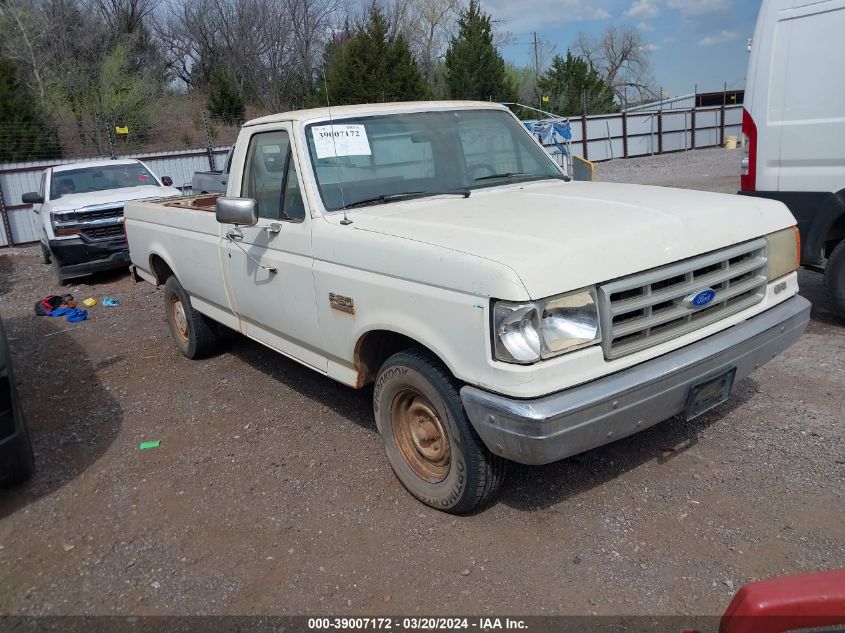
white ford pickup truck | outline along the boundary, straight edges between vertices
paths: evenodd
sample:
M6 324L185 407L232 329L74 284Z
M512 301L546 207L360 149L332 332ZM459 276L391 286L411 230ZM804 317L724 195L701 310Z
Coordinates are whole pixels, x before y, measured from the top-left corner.
M139 276L164 288L165 308L174 341L192 359L212 352L219 324L236 330L321 373L357 389L373 384L373 413L391 466L401 483L424 504L454 513L467 512L491 499L504 479L508 461L543 465L632 434L677 414L692 418L727 400L734 384L796 341L809 321L810 303L797 295L798 238L794 219L781 202L635 185L571 182L507 108L485 102L427 102L353 106L290 112L245 123L235 146L227 196L198 196L154 203L126 203L125 214L131 258Z

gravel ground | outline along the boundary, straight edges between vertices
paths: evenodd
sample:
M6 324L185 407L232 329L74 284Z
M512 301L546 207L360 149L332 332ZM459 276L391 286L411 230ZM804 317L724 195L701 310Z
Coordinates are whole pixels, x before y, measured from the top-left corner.
M762 577L845 566L845 431L845 329L830 316L819 275L801 272L802 292L814 303L813 320L802 341L737 385L731 402L690 424L676 419L583 455L543 467L514 467L497 503L470 517L454 517L423 507L403 490L388 468L372 419L369 391L356 393L234 334L215 358L194 362L181 357L169 337L160 289L132 282L123 272L100 275L66 289L78 298L117 296L119 308L94 307L89 320L78 325L31 315L36 298L59 290L34 247L0 251L0 313L6 322L39 469L32 483L0 494L0 613L7 614L655 614L718 614L743 583ZM601 178L735 192L740 155L713 150L598 165ZM159 449L137 450L143 440L161 440Z
M741 150L729 151L717 148L606 162L597 164L597 179L603 181L656 185L735 194L739 188L739 178L743 153Z

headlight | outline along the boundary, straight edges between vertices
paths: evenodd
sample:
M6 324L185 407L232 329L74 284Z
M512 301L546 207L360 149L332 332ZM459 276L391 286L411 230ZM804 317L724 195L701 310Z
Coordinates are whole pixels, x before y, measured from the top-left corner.
M592 288L533 302L515 302L499 301L494 304L493 315L495 358L499 360L513 363L528 364L588 345L594 344L601 339L595 293Z
M800 262L800 233L795 226L767 235L768 277L769 281L779 278L797 269Z

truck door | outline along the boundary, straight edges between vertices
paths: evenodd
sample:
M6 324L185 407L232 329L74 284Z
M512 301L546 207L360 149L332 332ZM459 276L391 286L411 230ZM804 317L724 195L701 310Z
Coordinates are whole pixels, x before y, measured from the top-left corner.
M250 137L240 184L240 196L258 200L258 225L247 227L221 225L224 263L232 308L239 319L242 332L321 371L327 371L327 360L317 351L321 348L312 271L311 219L305 208L299 181L295 153L291 151L290 131L274 124L273 129L263 130L259 129Z

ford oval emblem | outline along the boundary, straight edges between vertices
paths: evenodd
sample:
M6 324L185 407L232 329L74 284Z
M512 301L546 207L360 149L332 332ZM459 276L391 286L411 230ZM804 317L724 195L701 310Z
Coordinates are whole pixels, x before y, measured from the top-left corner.
M698 291L686 298L685 302L689 307L696 308L703 308L712 303L716 296L716 291L710 288L709 288Z

